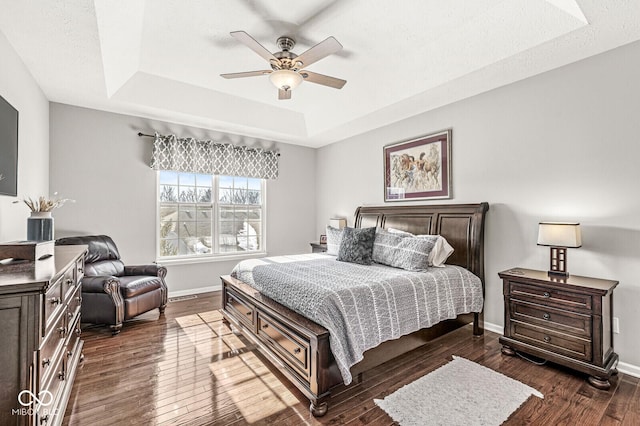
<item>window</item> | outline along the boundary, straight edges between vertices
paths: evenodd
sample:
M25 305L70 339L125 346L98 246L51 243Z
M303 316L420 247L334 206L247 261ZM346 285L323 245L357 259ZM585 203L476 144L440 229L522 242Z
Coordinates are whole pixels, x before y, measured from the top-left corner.
M164 259L202 257L264 251L264 179L211 175L166 171L158 171L158 202L159 220L158 249L159 257Z

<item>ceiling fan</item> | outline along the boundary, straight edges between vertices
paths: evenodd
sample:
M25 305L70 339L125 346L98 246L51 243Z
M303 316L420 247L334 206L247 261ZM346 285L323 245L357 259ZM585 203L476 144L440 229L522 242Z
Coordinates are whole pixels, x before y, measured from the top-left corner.
M271 81L278 89L278 100L291 99L291 91L304 81L306 81L330 87L340 89L346 84L346 80L307 71L306 67L329 55L341 50L342 46L334 37L330 37L310 48L299 56L290 51L295 45L295 41L292 37L284 36L277 39L277 46L282 50L273 54L247 33L243 31L234 31L229 34L247 46L268 61L272 69L235 73L221 74L222 77L229 79L268 75Z

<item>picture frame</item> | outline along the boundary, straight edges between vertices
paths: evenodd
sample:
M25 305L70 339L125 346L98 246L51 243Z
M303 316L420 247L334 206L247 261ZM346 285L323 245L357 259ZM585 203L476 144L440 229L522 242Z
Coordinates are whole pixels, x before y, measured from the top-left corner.
M4 97L0 96L0 191L0 195L17 196L18 176L18 128L19 112Z
M327 238L326 234L321 234L319 239L319 243L322 244L326 244L327 242Z
M432 199L446 199L452 197L451 186L451 144L452 128L416 138L387 145L383 148L384 162L384 202L409 201Z

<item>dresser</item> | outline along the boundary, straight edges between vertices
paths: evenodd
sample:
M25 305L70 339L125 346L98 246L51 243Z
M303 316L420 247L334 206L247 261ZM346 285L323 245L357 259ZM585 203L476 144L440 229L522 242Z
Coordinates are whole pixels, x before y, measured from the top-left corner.
M505 322L504 335L499 339L503 346L502 353L508 355L515 355L516 351L535 356L576 370L587 374L589 383L599 389L609 389L611 375L617 373L618 355L614 352L612 328L613 308L613 290L618 285L617 281L571 275L565 278L556 278L543 271L520 268L515 268L498 273L503 282Z
M78 365L82 359L83 342L80 338L81 287L80 282L83 275L86 246L61 246L55 248L54 257L33 262L24 261L0 264L0 322L2 329L0 336L0 366L0 383L0 425L58 425L62 423Z

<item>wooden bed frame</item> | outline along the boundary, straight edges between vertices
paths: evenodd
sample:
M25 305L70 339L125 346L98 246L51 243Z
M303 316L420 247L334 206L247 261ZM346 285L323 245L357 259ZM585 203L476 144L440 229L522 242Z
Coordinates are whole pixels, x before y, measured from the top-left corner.
M321 326L264 296L248 285L228 275L222 277L222 315L235 333L242 334L256 345L261 352L310 400L310 410L314 416L323 416L327 411L331 388L343 382L330 349L328 331ZM482 280L484 294L484 219L489 207L485 202L477 204L451 204L447 205L360 207L355 212L355 227L370 227L395 228L417 234L441 234L456 249L446 263L465 267ZM473 335L483 334L483 313L459 315L456 319L444 321L433 326L382 344L365 352L363 360L351 368L352 375L360 383L363 372L416 348L438 337L473 321Z

